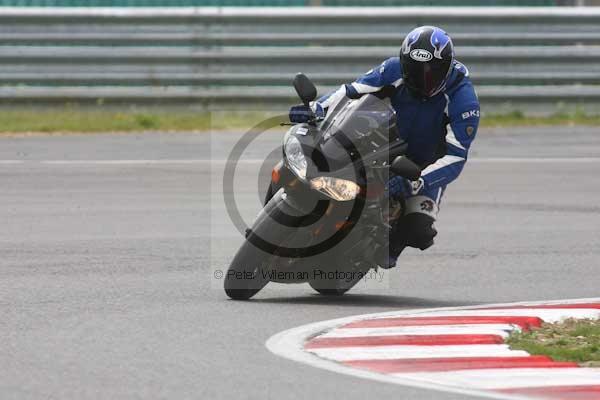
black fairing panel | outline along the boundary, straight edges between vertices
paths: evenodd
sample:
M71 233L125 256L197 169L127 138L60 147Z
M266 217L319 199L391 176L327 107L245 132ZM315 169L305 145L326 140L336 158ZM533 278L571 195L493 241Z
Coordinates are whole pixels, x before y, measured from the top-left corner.
M318 149L325 159L329 160L331 169L334 170L360 159L382 151L387 152L390 142L394 142L396 138L396 116L388 101L380 99L372 95L366 95L357 100L347 100L334 108L330 118L324 120L321 126L321 137Z

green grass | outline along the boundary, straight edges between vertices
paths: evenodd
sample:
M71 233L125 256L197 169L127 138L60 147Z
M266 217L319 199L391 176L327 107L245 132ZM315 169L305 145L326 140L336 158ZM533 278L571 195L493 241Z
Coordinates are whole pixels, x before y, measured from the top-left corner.
M507 341L511 348L517 350L523 350L535 355L546 355L558 361L570 361L580 363L587 366L600 366L600 320L581 320L569 319L560 323L552 324L543 324L541 328L526 332L512 334Z
M30 109L16 110L10 109L0 112L0 133L72 133L118 132L161 131L203 131L233 129L247 129L267 118L272 117L274 114L248 112L235 114L219 112L214 113L186 111L124 111L89 109L77 109Z
M600 115L589 115L579 110L572 112L560 112L552 114L548 116L532 116L526 115L519 111L515 111L504 114L495 114L484 116L481 121L482 126L500 127L505 126L545 126L568 125L577 125L600 126Z
M144 110L126 109L122 111L102 108L61 107L44 109L25 108L21 109L6 109L0 112L0 133L8 134L17 133L70 133L164 131L203 131L235 129L248 129L258 123L278 114L261 112L213 112L182 110ZM600 126L600 115L592 116L579 112L554 114L546 117L538 116L526 116L519 112L512 112L507 114L484 115L480 124L485 127L560 125L585 125Z

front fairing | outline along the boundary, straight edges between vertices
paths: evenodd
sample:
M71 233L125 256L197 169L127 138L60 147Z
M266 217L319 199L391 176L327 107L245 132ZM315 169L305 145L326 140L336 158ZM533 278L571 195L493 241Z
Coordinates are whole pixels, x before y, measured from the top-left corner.
M381 150L396 137L395 130L396 121L395 112L387 99L383 100L373 95L366 95L358 99L353 100L345 98L341 101L329 112L327 118L319 125L322 133L321 148L326 157L335 160L341 159L350 150L358 151L362 157Z
M316 207L319 200L332 200L327 195L311 188L310 180L322 176L329 176L352 181L361 186L360 201L364 205L364 219L380 221L382 217L382 209L387 208L383 193L389 170L389 161L392 155L404 154L406 147L405 143L397 138L395 125L396 114L387 101L380 100L374 96L368 95L358 100L344 99L329 107L328 117L316 124L297 124L289 129L285 136L293 135L301 144L307 163L306 178L297 177L286 185L286 192L291 199L312 209ZM354 207L354 202L336 202L341 209L340 213L345 215Z
M301 143L308 161L307 181L316 176L329 175L359 181L356 173L367 165L373 167L384 167L389 164L391 158L404 153L406 146L404 142L399 139L396 133L396 115L388 100L383 100L371 95L366 95L358 99L353 100L344 97L330 107L326 118L316 125L300 124L291 128L286 135L295 135Z

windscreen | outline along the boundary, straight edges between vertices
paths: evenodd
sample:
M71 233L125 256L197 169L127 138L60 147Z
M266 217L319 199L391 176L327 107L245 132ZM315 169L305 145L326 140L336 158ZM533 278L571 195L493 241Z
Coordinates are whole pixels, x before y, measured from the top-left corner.
M354 147L363 155L376 151L389 143L390 135L395 135L395 113L389 104L388 100L383 100L371 95L366 95L359 99L342 101L333 107L321 126L323 141L321 148L322 152L330 159L341 160L348 157L348 147Z

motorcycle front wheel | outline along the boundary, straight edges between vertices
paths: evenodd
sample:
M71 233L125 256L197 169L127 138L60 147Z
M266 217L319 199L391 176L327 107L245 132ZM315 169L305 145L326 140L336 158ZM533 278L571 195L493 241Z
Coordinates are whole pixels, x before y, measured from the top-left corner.
M259 249L249 241L245 240L231 263L224 280L224 289L228 297L235 300L246 300L251 298L263 288L270 280L267 272L263 267L270 265L270 261L274 256Z

